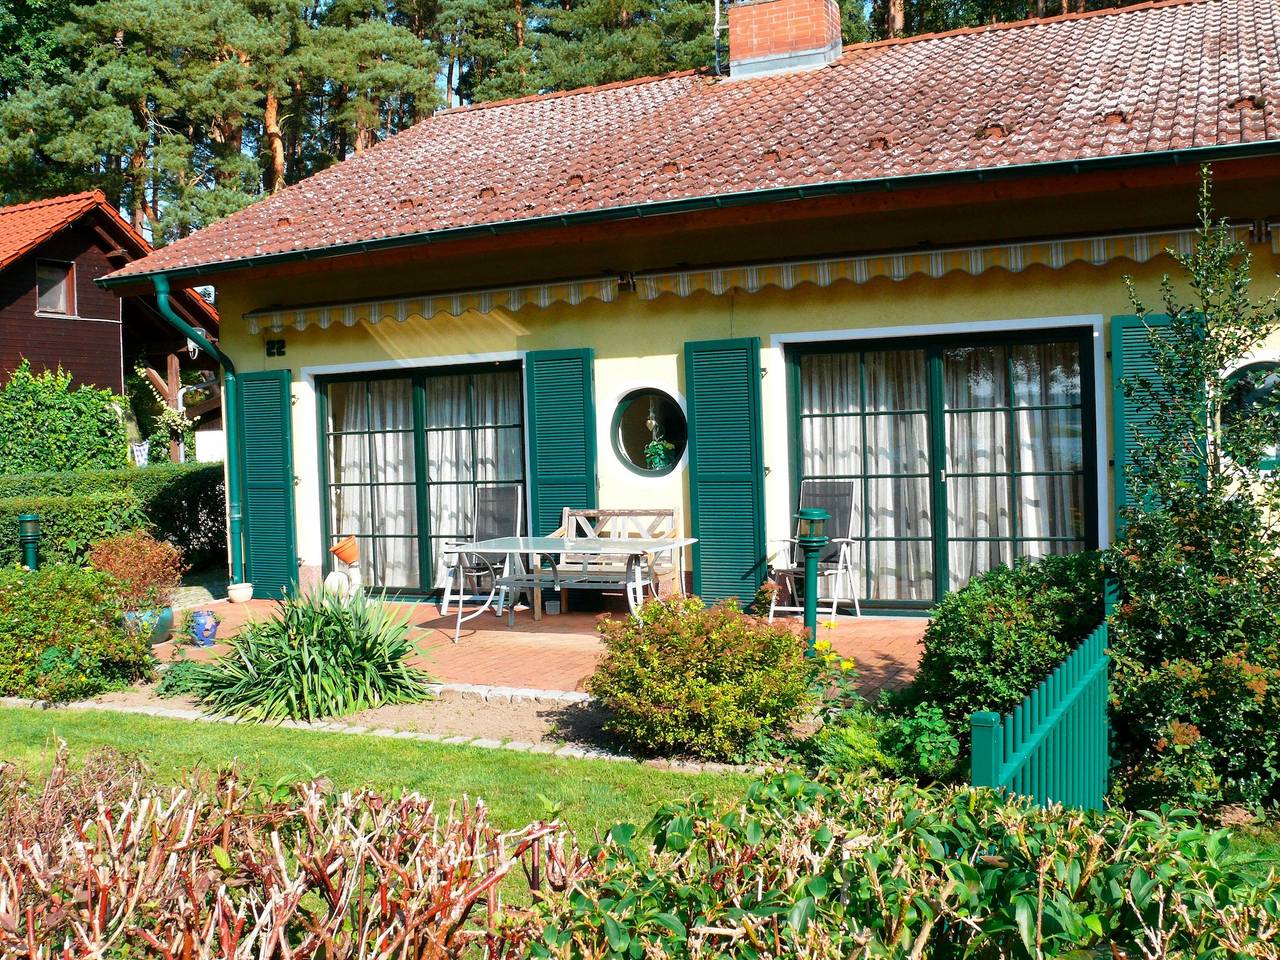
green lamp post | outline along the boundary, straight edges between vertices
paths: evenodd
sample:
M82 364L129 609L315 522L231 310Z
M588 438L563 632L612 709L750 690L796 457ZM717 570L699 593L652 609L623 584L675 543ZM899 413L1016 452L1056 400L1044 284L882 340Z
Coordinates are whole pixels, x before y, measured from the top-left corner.
M41 537L40 517L35 514L23 514L18 517L19 527L19 539L23 552L25 566L34 572L38 567L38 543Z
M826 525L830 518L828 512L819 508L801 508L795 516L796 528L796 541L804 555L804 623L808 638L807 654L812 655L817 632L817 578L819 557L822 550L829 542L826 532Z

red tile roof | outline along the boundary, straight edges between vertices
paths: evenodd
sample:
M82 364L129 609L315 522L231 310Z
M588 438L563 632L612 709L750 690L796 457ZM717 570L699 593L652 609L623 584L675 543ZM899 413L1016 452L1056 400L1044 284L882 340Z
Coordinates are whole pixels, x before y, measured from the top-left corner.
M1179 0L848 47L839 59L820 69L737 79L717 78L690 72L441 112L369 150L135 262L114 276L170 270L463 227L774 188L1246 144L1280 138L1280 0Z
M105 201L105 196L98 190L79 193L0 208L0 271L47 240L67 225Z
M103 191L93 190L0 208L0 272L82 217L95 211L104 217L113 233L125 247L135 263L146 257L153 249L144 237L135 230L106 199ZM178 290L173 293L199 316L204 317L208 328L216 332L218 328L218 315L216 309L194 290Z

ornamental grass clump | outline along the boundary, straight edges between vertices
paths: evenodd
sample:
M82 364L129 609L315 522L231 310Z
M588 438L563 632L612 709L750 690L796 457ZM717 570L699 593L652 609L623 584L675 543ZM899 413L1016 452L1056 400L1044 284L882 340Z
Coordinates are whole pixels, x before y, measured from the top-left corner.
M202 672L202 702L217 713L256 721L315 720L391 704L415 702L431 698L431 676L407 662L417 651L409 635L408 619L397 616L387 603L360 595L348 600L327 591L315 591L286 599L272 618L251 623L231 641L230 651Z
M747 615L732 600L708 608L698 597L677 597L646 602L634 617L603 620L598 627L607 653L586 687L610 712L604 728L636 753L691 756L715 760L734 759L759 738L784 734L815 702L813 663L805 657L805 638L794 628Z

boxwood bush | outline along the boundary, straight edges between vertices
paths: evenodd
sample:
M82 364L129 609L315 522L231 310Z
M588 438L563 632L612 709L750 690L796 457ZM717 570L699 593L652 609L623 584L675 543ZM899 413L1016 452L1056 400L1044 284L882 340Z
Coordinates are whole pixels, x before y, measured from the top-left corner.
M156 536L182 549L187 563L196 568L223 560L226 551L224 473L222 464L172 464L167 463L140 468L43 472L0 476L0 501L56 498L90 498L108 495L132 497L139 512ZM129 528L117 526L93 534L90 540L96 540ZM37 504L30 512L21 504L14 504L5 513L37 512L45 515ZM7 516L0 516L0 525L6 522Z
M107 575L74 565L52 564L31 572L15 567L0 568L0 695L33 697L54 700L77 700L151 676L152 666L148 637L143 633L124 630L116 582Z
M1018 560L1013 567L1000 567L973 578L965 588L947 595L937 606L923 639L924 649L917 678L903 698L909 701L937 704L958 736L967 734L969 716L977 710L1010 711L1103 620L1103 568L1098 553L1081 553L1068 556L1052 556L1036 561Z
M642 754L685 755L717 760L733 759L758 737L783 733L813 703L813 664L804 656L805 640L794 628L747 615L732 601L707 608L697 596L647 601L635 617L603 620L599 626L606 653L586 687L610 711L605 730L621 739L629 749Z

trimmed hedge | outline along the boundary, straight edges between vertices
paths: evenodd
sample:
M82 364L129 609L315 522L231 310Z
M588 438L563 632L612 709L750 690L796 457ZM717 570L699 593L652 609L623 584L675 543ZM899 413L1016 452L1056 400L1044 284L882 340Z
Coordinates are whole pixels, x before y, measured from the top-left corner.
M36 513L41 517L42 536L39 546L41 564L81 562L94 542L116 534L144 527L147 521L137 497L128 491L87 496L61 497L54 496L0 499L0 567L22 563L22 551L18 539L18 516L27 513Z
M139 468L55 472L0 476L0 541L4 540L3 531L17 529L10 525L9 516L31 511L41 514L47 534L53 511L63 508L61 504L36 503L54 498L71 502L74 511L83 517L99 515L102 497L126 498L117 502L127 507L131 502L140 516L129 513L130 526L108 523L95 531L83 522L76 522L75 530L96 540L150 523L153 533L183 550L185 563L194 568L224 559L226 551L224 473L222 464L174 464L168 463ZM50 546L50 537L42 542L42 549L59 551L51 556L79 558L87 547L73 531L68 533L76 542L73 550ZM6 561L8 544L0 542L0 563Z

